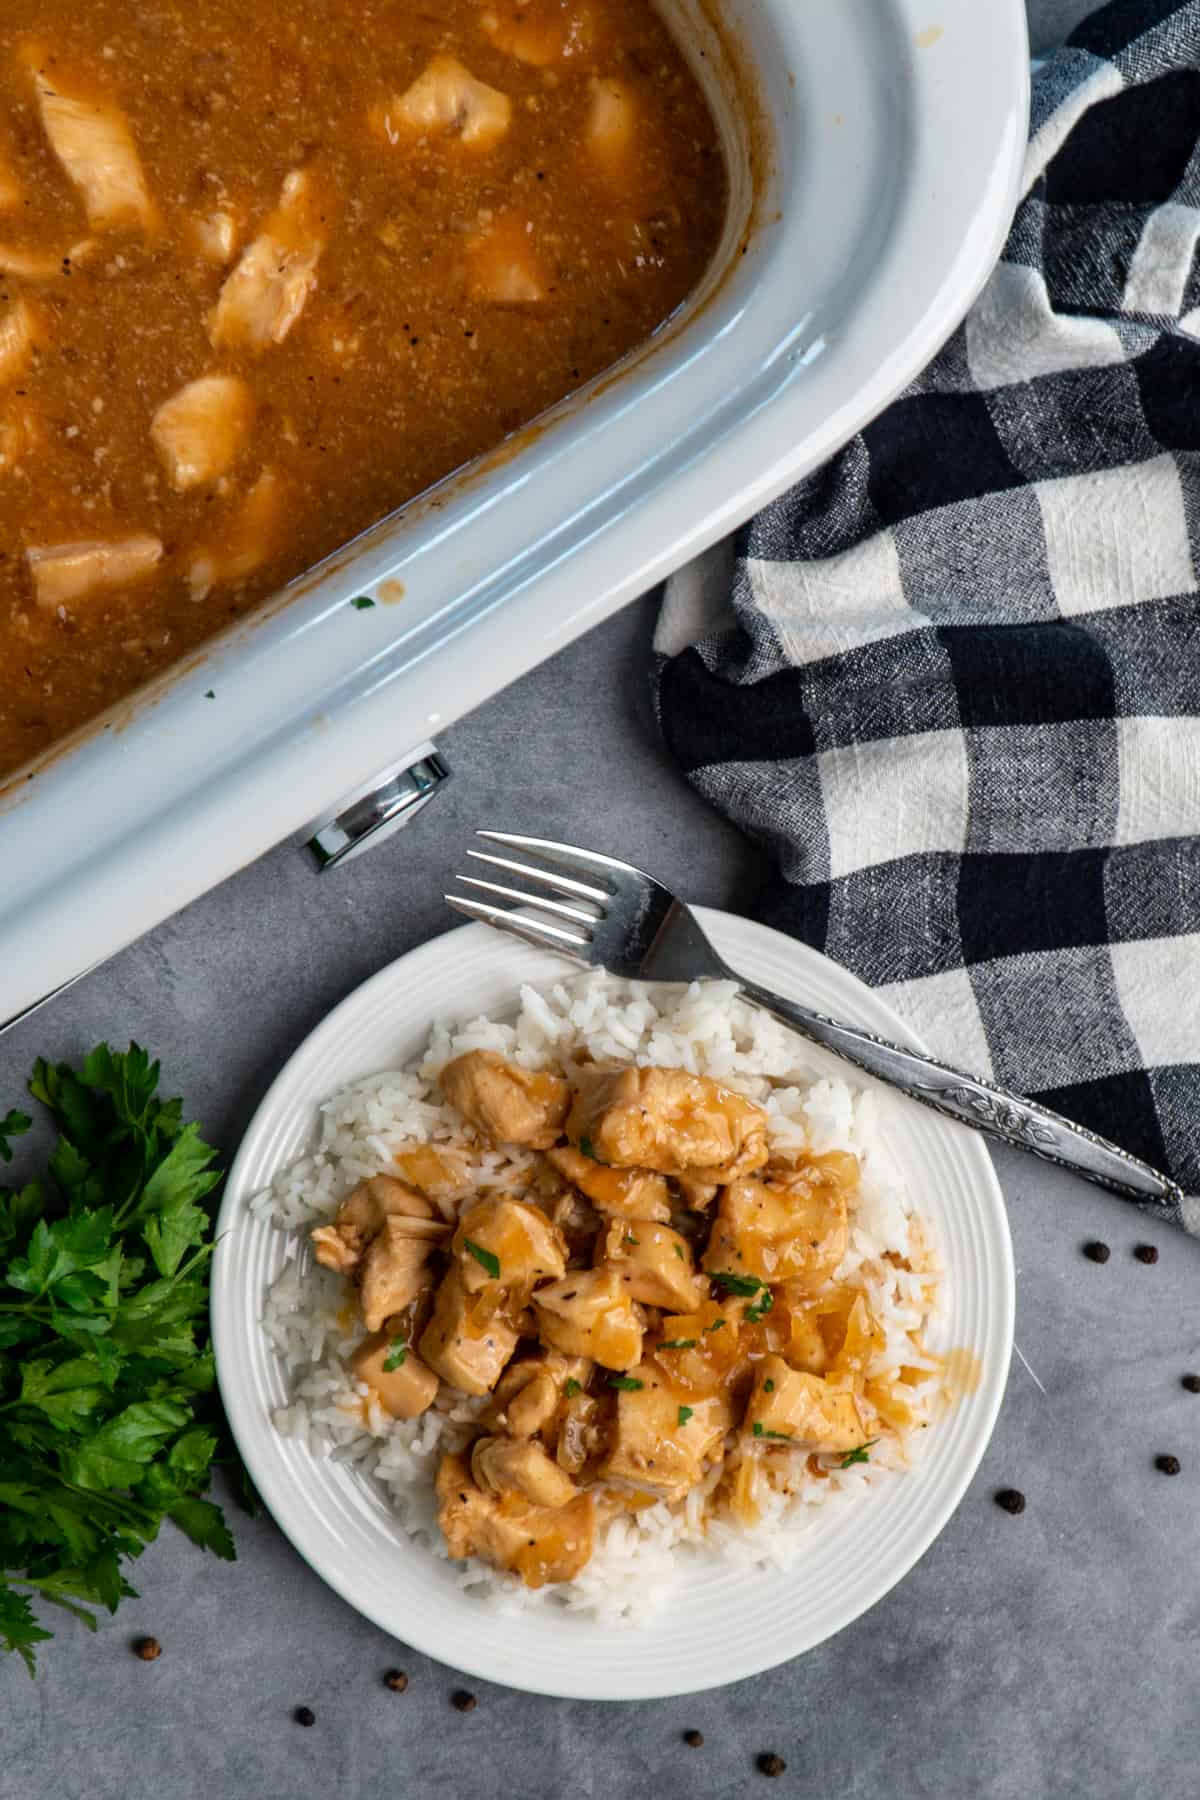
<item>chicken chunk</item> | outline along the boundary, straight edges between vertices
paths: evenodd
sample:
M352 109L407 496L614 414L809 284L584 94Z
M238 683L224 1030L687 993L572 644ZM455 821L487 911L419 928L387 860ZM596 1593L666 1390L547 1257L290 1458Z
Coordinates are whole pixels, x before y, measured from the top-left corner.
M151 436L175 489L180 492L211 483L228 472L242 454L253 425L256 407L248 384L232 375L210 375L188 383L157 409L151 424Z
M541 1210L530 1203L509 1197L486 1197L463 1211L451 1247L459 1259L461 1279L467 1292L473 1294L493 1281L506 1288L528 1288L541 1278L557 1279L566 1269L566 1249L561 1235Z
M740 1340L742 1327L739 1307L706 1299L696 1311L686 1314L664 1316L660 1323L658 1339L650 1351L672 1382L683 1391L685 1397L716 1392L732 1381L744 1359Z
M669 1501L679 1500L703 1477L706 1461L717 1457L734 1420L728 1393L718 1391L706 1397L680 1394L657 1366L649 1363L638 1366L632 1376L642 1385L618 1392L615 1431L611 1450L600 1471L605 1478Z
M537 305L546 299L550 286L550 278L534 248L531 220L521 215L508 212L499 216L484 230L468 240L464 256L469 293L477 301L493 305L516 306Z
M36 604L41 609L55 611L61 606L127 587L148 576L162 559L163 545L158 538L142 532L113 540L91 540L27 550L26 559L34 587Z
M609 1267L586 1271L571 1271L560 1280L534 1291L533 1304L542 1341L568 1355L589 1357L608 1369L627 1370L641 1360L644 1318L616 1269Z
M570 1086L560 1075L523 1069L491 1051L478 1050L461 1055L443 1068L438 1081L449 1102L486 1137L498 1142L547 1149L561 1136L570 1101Z
M30 402L19 397L0 404L0 478L19 468L40 441L42 433L40 421Z
M381 1175L361 1181L341 1203L331 1225L316 1228L310 1234L318 1262L340 1273L350 1274L355 1271L369 1242L381 1231L386 1220L393 1215L420 1222L431 1241L436 1241L448 1233L448 1228L436 1216L433 1208L423 1195L392 1177Z
M351 1359L355 1377L370 1387L385 1411L395 1418L405 1420L415 1418L428 1409L438 1391L438 1378L411 1350L396 1344L391 1334L382 1332L365 1341ZM390 1368L385 1365L390 1361L395 1365Z
M283 342L296 324L317 281L317 267L326 242L319 197L311 171L297 169L284 180L280 203L227 277L209 319L209 337L215 348L261 351Z
M598 1162L573 1147L565 1146L547 1151L547 1160L563 1176L577 1188L602 1212L623 1218L667 1222L671 1216L666 1179L662 1176L644 1170L613 1168Z
M188 567L192 600L205 599L215 586L236 584L257 570L275 554L279 544L289 489L274 469L266 469L207 547L199 548L192 553Z
M65 253L53 250L28 250L0 243L0 274L6 274L28 282L42 283L64 278L70 270L87 262L99 246L96 239L84 239L73 243Z
M652 1221L614 1220L597 1241L596 1266L613 1268L635 1301L685 1314L699 1306L706 1297L708 1284L695 1275L691 1246L678 1232Z
M480 152L491 148L505 136L511 123L512 105L507 95L477 79L455 56L439 53L405 93L372 110L370 121L373 129L393 145L409 138L443 132L454 134L464 146Z
M452 1201L461 1198L470 1191L470 1179L466 1161L461 1154L445 1146L419 1143L396 1152L393 1161L402 1178L436 1201Z
M845 1254L848 1234L846 1198L843 1189L799 1176L781 1184L749 1176L725 1186L703 1263L706 1270L757 1276L769 1282L801 1283L812 1294L830 1278Z
M479 1396L490 1392L517 1347L518 1333L501 1312L485 1308L479 1303L487 1296L470 1297L463 1285L457 1265L445 1276L438 1289L433 1315L420 1338L418 1349L425 1362L442 1378L465 1393Z
M665 1174L723 1183L754 1171L767 1161L766 1114L758 1105L711 1080L682 1070L597 1064L583 1067L577 1079L578 1092L566 1124L568 1138L608 1164L656 1170Z
M590 1493L580 1494L564 1507L544 1508L531 1505L510 1509L477 1488L462 1457L448 1453L442 1458L437 1477L438 1520L451 1559L458 1560L474 1555L497 1567L518 1573L529 1588L573 1579L591 1557L595 1527L594 1503Z
M594 35L594 18L586 0L499 0L480 15L480 27L497 49L530 66L542 69L578 60L591 51Z
M861 1444L867 1434L853 1394L832 1387L819 1375L793 1370L780 1356L768 1355L757 1364L755 1382L745 1416L745 1428L753 1437L764 1437L771 1441L786 1437L797 1446L818 1451L845 1452Z
M0 386L10 384L23 374L44 336L42 324L38 314L31 302L23 297L19 297L0 313Z
M97 231L139 227L148 237L158 229L158 216L147 187L141 164L126 118L113 101L83 92L77 83L64 82L41 47L27 46L21 56L32 77L42 123L53 152L82 198L90 227Z
M514 1492L538 1506L557 1507L567 1505L579 1492L575 1484L548 1455L543 1446L531 1438L485 1437L476 1440L471 1453L471 1472L480 1489L501 1499Z
M625 82L609 77L591 79L588 115L584 129L583 140L590 167L597 171L609 187L627 188L637 177L636 147L638 119L638 105L633 92Z
M360 1308L368 1331L378 1331L386 1319L411 1303L432 1281L427 1262L437 1240L429 1234L429 1221L393 1213L384 1219L381 1230L372 1238L364 1253L360 1270Z
M594 1367L588 1358L565 1356L555 1351L542 1349L536 1354L510 1364L496 1384L494 1405L489 1414L490 1424L516 1437L531 1437L546 1431L554 1421L569 1383L573 1394L585 1388Z
M236 250L239 233L238 219L230 206L219 203L209 211L196 216L189 224L188 235L195 250L204 260L219 267L227 265L232 259Z

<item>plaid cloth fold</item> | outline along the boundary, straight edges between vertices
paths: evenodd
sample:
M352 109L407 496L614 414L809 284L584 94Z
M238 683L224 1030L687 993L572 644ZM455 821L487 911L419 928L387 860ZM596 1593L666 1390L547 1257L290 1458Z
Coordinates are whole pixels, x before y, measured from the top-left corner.
M1200 1232L1200 1030L1200 22L1200 1L1118 0L1087 20L1036 77L1024 192L1002 260L968 319L916 382L840 454L749 523L734 541L669 583L656 640L657 706L666 742L698 790L773 852L777 867L761 916L824 951L887 995L944 1059L1038 1098L1172 1173L1188 1195L1179 1223Z

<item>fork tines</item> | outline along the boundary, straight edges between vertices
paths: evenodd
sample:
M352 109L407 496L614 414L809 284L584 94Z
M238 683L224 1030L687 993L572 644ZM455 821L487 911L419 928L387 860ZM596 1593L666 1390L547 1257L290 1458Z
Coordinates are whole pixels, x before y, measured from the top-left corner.
M447 892L447 904L467 917L485 922L540 947L551 948L582 961L591 961L593 929L602 919L613 889L600 883L603 869L610 859L555 842L526 836L480 830L477 837L524 853L528 861L472 849L467 852L471 859L533 884L535 891L465 874L457 877L459 884L495 898L486 901ZM579 870L580 874L566 874L567 867ZM592 880L580 878L591 873Z

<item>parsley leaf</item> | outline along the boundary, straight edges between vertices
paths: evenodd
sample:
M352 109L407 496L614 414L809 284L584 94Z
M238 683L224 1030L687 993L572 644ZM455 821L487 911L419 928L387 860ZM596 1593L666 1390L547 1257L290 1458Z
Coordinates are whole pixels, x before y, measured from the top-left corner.
M763 1384L764 1392L771 1393L775 1391L776 1384L773 1379L767 1378Z
M499 1258L492 1252L469 1239L463 1239L463 1246L493 1280L499 1279L501 1268Z
M726 1319L719 1319L703 1328L706 1334L715 1332L725 1328L727 1324Z
M845 1469L857 1464L865 1464L870 1462L869 1450L880 1440L876 1438L865 1442L848 1452L838 1464L839 1469Z
M569 1399L580 1393L582 1390L580 1382L573 1377L569 1377L565 1384L564 1390L565 1396Z
M793 1441L793 1434L789 1433L766 1429L759 1421L755 1421L752 1426L752 1433L755 1438L763 1438L781 1440L789 1442Z
M611 1387L624 1391L638 1391L644 1387L644 1383L639 1379L617 1374L610 1374L607 1381Z
M747 1308L744 1316L746 1321L750 1323L757 1323L772 1310L774 1303L774 1295L769 1288L764 1288L756 1302Z
M392 1345L382 1365L383 1372L389 1373L403 1366L406 1360L408 1352L407 1342L402 1338L398 1337L392 1340Z
M697 1345L698 1340L694 1338L683 1338L661 1342L658 1346L659 1350L689 1349Z
M766 1283L756 1276L719 1271L710 1273L710 1279L728 1293L745 1297L753 1296L766 1287Z
M367 596L361 595L353 598L351 604L355 610L366 610L374 608L376 603L373 599Z
M10 1109L0 1120L0 1159L10 1163L13 1155L9 1139L26 1133L31 1127L33 1122L30 1116L16 1109Z
M102 1043L78 1066L39 1060L29 1081L30 1093L47 1108L59 1133L42 1178L17 1191L0 1189L0 1650L16 1651L33 1674L37 1646L51 1636L35 1617L34 1606L53 1603L95 1630L95 1607L115 1610L133 1591L123 1571L169 1519L196 1544L229 1559L235 1550L220 1509L203 1495L215 1460L234 1461L215 1411L213 1358L208 1343L207 1268L213 1245L206 1199L218 1181L214 1152L183 1118L181 1103L158 1095L159 1066L135 1043L123 1054ZM0 1120L0 1156L31 1121L13 1109Z
M679 1427L684 1427L694 1414L694 1409L686 1405L680 1404L678 1410L678 1415L677 1422Z
M603 1167L611 1166L597 1155L593 1142L588 1136L584 1136L579 1139L578 1148L581 1154Z

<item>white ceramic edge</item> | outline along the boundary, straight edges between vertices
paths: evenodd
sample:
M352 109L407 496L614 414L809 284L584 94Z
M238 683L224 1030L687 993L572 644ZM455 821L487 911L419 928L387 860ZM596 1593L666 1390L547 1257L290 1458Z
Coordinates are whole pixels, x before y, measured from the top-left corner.
M793 1659L839 1632L884 1598L935 1542L960 1503L986 1452L1006 1387L1015 1328L1015 1267L1004 1199L983 1138L924 1109L941 1141L962 1158L980 1202L980 1220L989 1257L992 1355L983 1366L955 1472L886 1577L873 1583L865 1600L861 1596L832 1611L823 1630L779 1654L763 1643L761 1651L727 1663L710 1679L677 1684L669 1677L647 1679L644 1670L628 1691L619 1681L526 1680L518 1659L502 1674L486 1659L474 1662L469 1644L446 1640L434 1625L404 1632L403 1641L465 1674L551 1697L614 1701L665 1698L729 1684ZM271 1436L237 1378L239 1319L231 1282L224 1280L224 1265L245 1203L262 1182L247 1179L262 1137L284 1137L295 1104L291 1090L305 1080L305 1068L321 1058L323 1047L375 986L389 983L397 966L444 959L450 944L496 939L487 927L468 924L415 949L359 986L299 1046L266 1093L250 1123L230 1173L217 1222L218 1244L212 1276L212 1331L220 1392L232 1431L251 1477L277 1524L314 1571L346 1601L394 1637L394 1616L371 1594L353 1594L337 1567L305 1546L306 1514L296 1503L294 1484L266 1462L263 1447ZM925 1048L916 1033L872 990L816 951L754 922L708 908L695 909L707 932L725 956L747 958L747 939L785 954L801 998L805 972L832 967L851 987L855 1001L845 1012L855 1023L917 1049ZM559 958L538 957L536 966L563 971ZM879 1084L849 1069L855 1085L876 1089ZM838 1061L815 1051L817 1063ZM508 941L506 955L524 954ZM531 972L526 979L553 978Z
M995 263L1016 197L1028 104L1027 38L1022 0L995 0L947 24L942 41L914 51L930 21L927 0L890 0L885 23L905 48L911 155L893 231L871 284L824 338L816 361L801 336L766 398L751 383L736 418L711 444L661 472L627 503L585 520L565 546L548 539L531 567L513 560L510 578L479 575L487 599L464 626L440 615L397 662L393 607L356 615L357 664L328 694L320 685L332 645L330 619L345 610L345 597L406 563L398 545L367 550L265 628L249 629L116 735L93 739L0 799L0 842L8 871L0 902L0 1022L115 951L332 805L373 770L473 707L704 548L831 454L896 395L959 323ZM519 465L478 480L468 509L480 540L499 530L494 504L502 497L514 530L536 540L538 510L522 474ZM609 454L636 460L655 437L659 396L650 390L625 419L615 399ZM221 717L221 742L234 742L239 719L265 721L219 768L207 688L216 679L232 709ZM794 0L753 0L787 40L801 40ZM305 668L319 698L288 711L281 692ZM261 654L277 636L285 653L265 677ZM411 538L437 541L437 514Z

